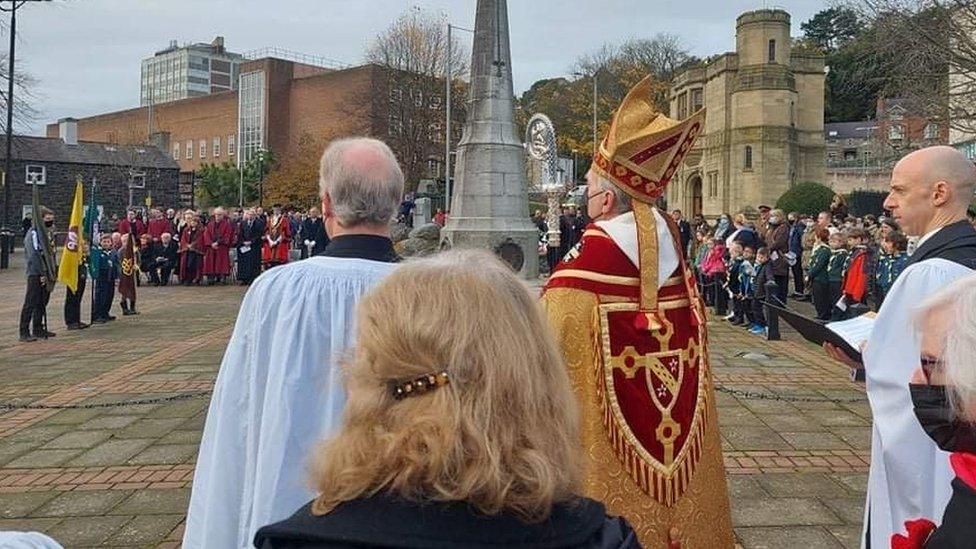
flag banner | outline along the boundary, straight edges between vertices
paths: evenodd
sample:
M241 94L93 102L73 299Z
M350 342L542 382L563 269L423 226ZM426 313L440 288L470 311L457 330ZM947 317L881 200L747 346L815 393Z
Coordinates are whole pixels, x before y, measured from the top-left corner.
M43 274L47 281L44 288L48 296L53 292L56 281L57 269L55 254L52 242L46 229L41 211L39 192L39 185L32 181L32 201L33 223L35 233L39 241L41 250L41 259Z
M93 179L89 202L85 213L84 228L84 234L88 235L90 245L89 260L89 276L93 280L97 278L100 265L100 238L99 215L96 203L96 185Z
M73 292L77 292L78 286L78 278L84 246L84 238L82 227L84 205L83 198L83 184L80 177L77 181L67 236L66 236L62 253L61 262L58 269L58 280L63 283Z
M120 274L118 285L118 291L123 298L132 300L136 300L136 284L135 277L138 276L138 269L135 258L134 246L131 239L123 238L123 243L119 258Z

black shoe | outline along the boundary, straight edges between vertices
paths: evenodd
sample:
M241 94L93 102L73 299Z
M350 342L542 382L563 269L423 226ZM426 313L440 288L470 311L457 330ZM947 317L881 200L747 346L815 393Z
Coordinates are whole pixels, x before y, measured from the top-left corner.
M92 320L92 324L104 324L108 322L108 318L96 318Z
M118 318L110 315L105 318L106 321L114 321Z
M70 324L68 325L67 326L67 330L72 331L83 329L82 328L80 324Z
M34 333L34 337L38 339L46 339L51 338L56 336L56 334L55 333L44 330L44 331Z
M37 341L37 338L29 334L21 334L19 338L20 343L21 342L33 342Z
M79 322L77 325L77 329L84 330L82 329L86 329L90 327L90 325L82 322Z
M125 310L122 312L123 316L129 316L136 313L133 312L135 311Z

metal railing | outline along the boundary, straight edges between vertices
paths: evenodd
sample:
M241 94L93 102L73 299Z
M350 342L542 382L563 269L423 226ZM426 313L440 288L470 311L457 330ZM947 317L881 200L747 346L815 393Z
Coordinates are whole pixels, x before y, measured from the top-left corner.
M353 65L338 60L322 56L304 53L286 49L276 46L271 46L249 51L243 54L244 60L255 60L270 57L312 65L330 69L344 69L349 68Z

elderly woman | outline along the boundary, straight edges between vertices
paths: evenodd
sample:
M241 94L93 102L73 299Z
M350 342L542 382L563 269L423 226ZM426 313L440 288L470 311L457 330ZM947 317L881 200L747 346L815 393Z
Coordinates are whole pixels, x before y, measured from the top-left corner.
M952 494L937 530L930 516L906 523L907 536L895 535L900 547L913 548L972 547L976 534L976 370L973 358L976 353L976 274L956 281L924 303L917 318L921 333L921 364L912 375L910 389L916 417L925 431L943 451L949 452L949 462L956 477L952 482Z
M365 297L359 307L357 349L345 366L348 398L340 431L319 450L311 477L320 495L286 520L261 529L254 540L258 548L299 547L638 547L634 533L622 518L607 518L603 504L578 496L581 478L578 417L575 400L562 359L534 297L510 269L486 252L452 252L404 264Z

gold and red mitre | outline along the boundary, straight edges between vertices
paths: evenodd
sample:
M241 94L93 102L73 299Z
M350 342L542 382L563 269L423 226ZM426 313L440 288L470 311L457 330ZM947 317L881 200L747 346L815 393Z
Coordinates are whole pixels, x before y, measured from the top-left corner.
M659 247L652 204L663 195L667 185L702 130L704 122L705 110L700 110L680 123L659 113L651 101L652 76L648 76L631 89L615 113L609 129L595 154L591 169L628 194L633 200L633 209L638 230L638 250L641 278L640 305L641 317L638 322L646 321L648 329L659 329L661 324L657 309L658 275L658 255Z

